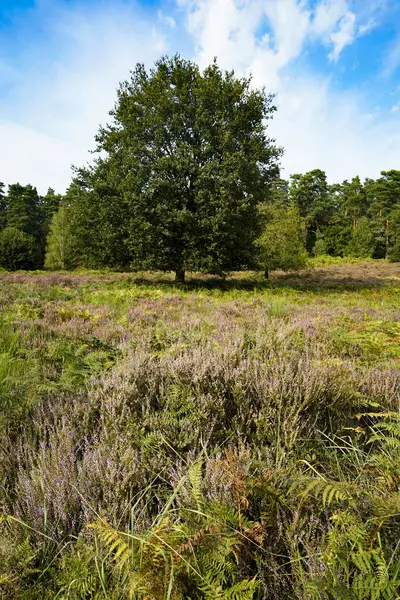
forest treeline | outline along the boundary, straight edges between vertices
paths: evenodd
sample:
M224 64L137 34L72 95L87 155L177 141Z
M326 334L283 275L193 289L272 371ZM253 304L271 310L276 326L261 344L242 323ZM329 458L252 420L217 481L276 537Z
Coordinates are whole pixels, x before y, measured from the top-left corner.
M250 79L235 77L235 73L221 71L215 61L202 72L196 64L177 56L161 58L149 72L139 63L131 73L131 78L120 85L110 124L100 128L96 138L97 156L91 165L74 169L74 179L63 197L51 189L42 198L31 185L10 185L6 194L0 187L0 266L8 270L37 268L70 269L81 267L126 270L153 269L176 272L177 280L184 280L185 271L201 271L222 275L229 271L253 268L289 269L302 267L308 255L322 255L400 259L400 170L382 171L380 178L362 181L358 176L337 184L328 184L326 173L319 169L281 179L279 161L284 151L268 135L268 122L276 111L273 95L251 88Z
M261 268L267 263L272 268L295 268L302 265L304 254L317 256L323 254L340 257L383 258L400 261L400 170L383 171L378 179L366 179L363 183L358 176L337 184L328 184L325 171L317 169L307 173L292 175L289 180L277 179L266 193L265 202L260 205L260 219L263 223L264 233L260 237L261 244L254 244L253 251L254 263ZM111 207L109 203L92 205L93 193L87 190L75 180L64 195L57 194L50 187L45 196L40 196L32 185L11 184L6 192L0 186L0 266L8 270L48 268L53 269L73 269L79 267L123 269L135 269L134 258L129 250L128 229L132 227L127 206ZM106 212L112 208L112 215Z

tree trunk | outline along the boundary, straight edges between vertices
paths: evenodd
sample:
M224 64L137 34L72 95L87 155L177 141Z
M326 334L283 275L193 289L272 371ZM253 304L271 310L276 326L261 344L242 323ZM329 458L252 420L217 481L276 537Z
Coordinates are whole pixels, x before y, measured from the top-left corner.
M264 276L267 279L269 279L269 271L268 267L265 267Z
M175 282L178 283L184 283L185 281L185 272L182 268L178 268L175 272Z

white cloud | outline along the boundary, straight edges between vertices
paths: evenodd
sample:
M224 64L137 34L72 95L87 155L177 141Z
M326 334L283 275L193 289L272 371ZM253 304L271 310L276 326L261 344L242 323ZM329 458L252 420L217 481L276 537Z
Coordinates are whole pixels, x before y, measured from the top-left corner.
M161 23L166 25L171 28L176 28L176 23L175 19L168 15L166 15L160 10L157 11L158 18Z
M347 13L349 9L348 2L345 0L324 0L317 5L315 9L313 27L315 33L320 36L329 35L343 16L343 15Z
M314 15L313 26L313 33L318 36L328 45L334 46L329 55L330 60L336 61L344 48L353 42L357 34L360 35L370 30L364 25L356 29L356 14L350 10L349 2L346 0L325 0L316 6ZM367 27L371 28L372 25L370 21Z
M167 50L165 35L155 30L151 21L121 3L108 8L104 6L91 12L78 12L64 9L41 15L53 39L52 46L59 56L54 61L44 53L40 57L40 63L31 65L9 89L7 96L0 103L0 179L10 183L19 180L33 183L42 193L49 185L61 191L69 184L71 176L70 165L83 163L91 158L87 151L94 147L94 137L100 124L104 124L108 119L108 112L115 102L118 83L129 76L129 71L138 61L150 64Z
M312 14L306 3L294 0L236 0L181 0L181 5L187 9L187 27L195 39L196 49L195 58L203 64L209 62L215 54L224 68L233 68L240 74L252 72L255 86L265 85L267 89L277 92L278 111L270 125L270 132L285 149L283 161L284 176L317 168L325 169L331 181L339 181L356 175L374 177L383 169L394 168L400 164L400 125L389 116L371 119L370 111L364 110L362 99L355 93L338 93L333 91L329 78L302 71L294 61L301 56L310 40L320 39L324 44L333 46L330 58L337 59L344 47L353 42L356 35L363 33L356 29L356 17L346 0L324 0ZM267 18L272 32L260 39L257 35L260 23ZM363 17L368 23L368 13L364 12Z
M87 155L79 140L71 141L55 136L48 135L44 133L16 123L0 122L0 139L6 143L0 145L0 179L9 183L19 182L23 184L31 183L37 186L40 192L44 193L51 185L59 190L65 189L70 181L70 166L72 162L87 161Z
M400 164L400 124L390 116L383 119L378 115L364 112L360 109L360 99L354 94L342 94L333 92L327 79L310 76L296 78L281 79L281 91L278 95L277 101L279 108L270 126L270 131L285 148L285 155L282 162L284 169L282 175L287 178L292 173L309 171L315 168L326 170L329 180L335 183L359 174L362 178L378 176L381 170L395 168Z
M7 93L0 102L0 180L30 182L44 192L49 185L61 191L69 184L71 163L79 165L92 158L87 152L94 144L94 136L100 123L105 123L115 100L115 92L118 82L128 77L130 69L139 61L149 65L164 52L180 52L199 61L203 67L216 56L222 68L234 68L239 75L252 73L255 87L265 85L268 91L277 92L278 111L270 125L271 132L286 149L283 163L285 176L318 167L326 169L330 180L338 180L358 174L363 177L378 175L380 170L400 165L400 128L395 112L371 116L371 107L364 109L356 93L341 94L334 92L329 78L304 70L302 59L309 45L318 41L326 46L332 58L337 59L344 47L364 32L362 25L372 27L370 20L376 13L367 11L363 2L362 19L351 0L321 0L313 10L307 0L175 0L180 7L175 11L146 13L116 0L117 4L98 4L85 12L70 8L57 9L48 4L36 15L52 39L31 59L25 55L23 68L0 60L0 72L10 83Z
M377 26L377 22L372 18L371 17L368 21L359 26L358 31L358 35L361 36L365 35L371 31Z
M329 55L330 60L337 60L344 47L350 44L354 41L356 33L355 22L356 24L356 19L355 14L351 12L347 12L341 19L337 30L331 34L330 39L334 46L332 51Z

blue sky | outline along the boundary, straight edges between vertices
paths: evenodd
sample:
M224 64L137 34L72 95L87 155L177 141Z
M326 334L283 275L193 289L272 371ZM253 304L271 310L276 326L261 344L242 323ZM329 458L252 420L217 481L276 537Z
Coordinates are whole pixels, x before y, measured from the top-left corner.
M216 55L222 68L234 68L239 75L253 74L253 83L277 94L278 110L269 131L286 150L282 160L283 176L316 168L325 169L331 182L355 176L377 177L382 169L400 168L400 0L136 0L0 0L0 181L32 183L43 193L49 185L63 192L71 179L71 164L81 165L88 160L98 126L106 122L114 101L118 82L128 77L130 68L140 61L150 66L161 54L179 53L206 66Z

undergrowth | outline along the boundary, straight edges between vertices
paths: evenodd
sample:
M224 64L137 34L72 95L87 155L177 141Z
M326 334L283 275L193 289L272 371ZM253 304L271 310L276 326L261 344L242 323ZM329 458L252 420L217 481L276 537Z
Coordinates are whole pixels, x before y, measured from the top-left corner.
M400 597L400 349L398 268L385 262L318 266L302 275L280 275L265 283L254 274L219 282L196 277L180 287L149 275L98 274L0 275L1 320L0 325L0 597L6 599L143 600L391 600Z

